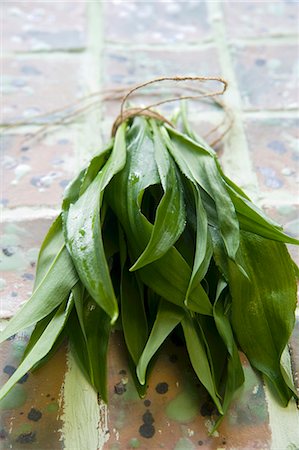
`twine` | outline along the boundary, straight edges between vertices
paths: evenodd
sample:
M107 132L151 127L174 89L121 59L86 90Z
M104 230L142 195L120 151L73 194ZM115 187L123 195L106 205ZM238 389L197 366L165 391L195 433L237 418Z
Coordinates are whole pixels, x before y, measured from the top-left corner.
M231 112L218 96L223 95L227 88L228 84L223 78L215 76L208 77L202 76L174 76L172 77L160 77L137 85L130 89L127 87L113 88L95 92L61 108L51 111L47 113L38 115L27 121L20 121L1 125L5 130L33 124L31 120L37 120L62 113L66 112L70 109L81 105L85 102L90 102L85 105L67 113L64 117L59 118L43 125L38 131L26 137L24 141L31 139L35 139L45 133L50 127L64 125L72 123L79 116L95 109L99 106L99 100L106 101L121 100L120 113L113 124L111 134L114 136L120 124L129 119L136 116L145 116L159 120L173 127L173 125L167 118L151 108L164 104L184 100L195 100L203 98L212 98L214 103L219 105L225 111L226 115L222 122L209 131L204 137L207 137L219 129L225 122L226 118L230 119L227 127L216 140L209 144L213 146L221 140L231 128L233 120ZM190 95L177 96L151 104L145 107L125 108L125 105L129 97L134 95L138 91L152 84L164 82L165 81L182 82L186 82L190 81L195 82L216 81L223 84L223 88L217 91L207 92L197 87L191 86L186 86L185 88L198 94ZM159 95L155 91L153 95Z

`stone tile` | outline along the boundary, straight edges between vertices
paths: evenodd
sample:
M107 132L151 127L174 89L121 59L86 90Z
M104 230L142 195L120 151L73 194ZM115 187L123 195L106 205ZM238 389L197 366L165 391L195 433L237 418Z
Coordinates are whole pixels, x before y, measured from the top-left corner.
M211 30L208 22L206 5L204 1L188 1L180 2L174 1L168 2L138 1L133 1L121 2L117 0L113 0L108 2L103 2L104 12L104 37L107 42L127 43L135 45L144 44L182 44L198 42L211 37Z
M236 1L232 2L228 0L224 0L222 4L227 32L228 36L232 38L240 38L265 37L272 36L279 37L292 34L297 34L298 28L299 13L297 2L290 0L262 1Z
M298 47L295 45L252 45L252 46L237 44L232 49L233 62L238 82L243 105L245 109L270 109L274 110L285 109L294 109L298 107L299 101L297 76L298 70Z
M74 151L76 135L74 131L62 129L58 132L49 135L40 140L29 140L23 135L5 135L2 139L1 144L3 147L1 150L0 160L2 179L2 203L4 207L12 208L20 206L45 206L60 207L63 192L68 182L72 179L75 172L75 158Z
M83 71L83 61L79 55L52 55L45 57L20 56L17 58L3 58L4 75L3 78L3 101L2 118L3 122L28 120L35 116L63 107L74 102L83 95L84 78Z
M0 287L1 291L0 314L1 319L10 317L19 309L20 305L28 299L31 294L33 286L35 273L35 266L38 254L39 248L52 221L44 219L45 220L34 220L26 222L12 222L1 224L0 273Z
M299 161L298 148L298 131L299 119L269 119L259 120L247 120L245 124L249 147L254 169L258 178L260 189L263 192L272 192L282 190L290 194L295 198L299 196L298 161Z
M27 2L13 1L8 1L3 4L4 11L3 32L4 39L3 44L3 52L19 51L32 51L75 50L83 48L86 43L86 2L67 2L63 1L55 2L45 1L41 2L31 1Z

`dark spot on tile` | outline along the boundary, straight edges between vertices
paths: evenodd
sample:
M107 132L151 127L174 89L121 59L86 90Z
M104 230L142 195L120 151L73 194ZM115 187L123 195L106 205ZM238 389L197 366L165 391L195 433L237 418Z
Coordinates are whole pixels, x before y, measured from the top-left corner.
M205 443L201 440L199 440L198 443L199 446L201 446Z
M142 419L145 424L152 424L154 423L154 419L152 413L148 410L143 414Z
M210 416L216 411L216 408L213 402L209 400L208 400L201 406L200 411L200 412L203 417Z
M1 249L3 250L2 251L5 256L9 257L13 255L14 254L14 250L10 247L5 247Z
M168 392L168 383L164 382L161 382L157 384L155 389L157 393L162 394L164 394Z
M48 394L45 396L49 398L49 397L52 395Z
M30 149L30 147L28 146L22 146L20 150L20 151L25 152L29 151Z
M153 437L155 433L155 429L153 425L149 424L144 424L140 426L139 431L140 435L145 438L151 438Z
M22 411L18 414L23 415L25 413Z
M4 428L0 429L0 439L5 439L7 437L8 433L6 432Z
M261 58L259 58L255 60L255 64L258 66L264 66L266 62L266 60Z
M70 180L61 180L59 184L64 190L66 187L70 182Z
M36 263L34 262L30 262L30 265L33 269L36 265Z
M29 280L33 280L34 279L34 275L29 273L24 273L23 275L23 279Z
M120 382L114 385L114 391L117 395L121 395L125 393L126 391L127 390L125 385L121 382Z
M6 365L3 369L3 372L10 376L16 371L16 368L15 367L10 365Z
M39 70L32 66L26 65L25 65L21 67L21 72L27 75L39 75L42 73Z
M18 295L18 293L13 291L12 293L11 291L11 296L13 297L17 297Z
M41 185L40 177L34 176L36 177L32 177L30 181L31 184L36 187L40 187Z
M60 145L67 145L70 141L68 139L64 138L62 139L60 139L56 142Z
M18 383L21 384L25 383L27 380L29 376L29 375L27 372L24 376L19 379Z
M22 443L30 443L35 442L36 438L36 433L34 432L30 432L28 433L23 433L18 436L16 440L16 442Z
M178 360L178 356L175 354L173 354L169 356L169 361L172 363L176 363Z
M35 421L36 422L40 420L42 416L42 413L38 410L34 408L31 408L31 409L27 416L29 420Z
M51 401L55 401L55 397L53 397L52 396Z
M274 151L274 152L279 154L283 154L287 152L287 150L283 142L278 140L274 140L270 142L269 143L267 146L269 148Z
M225 445L226 443L226 439L223 439L222 441L222 445Z
M122 375L126 375L127 373L125 369L121 369L120 371L119 369L119 374Z
M144 406L149 407L151 405L151 401L147 399L145 400L144 401Z

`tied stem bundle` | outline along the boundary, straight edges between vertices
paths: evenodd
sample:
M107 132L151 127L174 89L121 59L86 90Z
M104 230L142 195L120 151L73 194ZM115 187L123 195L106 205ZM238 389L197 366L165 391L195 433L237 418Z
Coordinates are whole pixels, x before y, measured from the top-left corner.
M253 367L261 372L282 405L286 406L291 398L297 396L292 377L281 360L294 326L296 301L296 285L295 266L288 253L285 243L298 244L297 240L285 234L281 227L265 216L235 184L223 173L214 151L206 142L191 131L185 115L183 115L184 132L178 131L159 115L145 108L128 114L122 110L114 128L115 135L107 146L95 156L66 189L60 214L52 225L40 249L33 294L1 334L1 341L30 326L34 328L20 365L0 391L1 399L25 373L47 361L63 340L68 336L72 351L85 375L103 400L107 402L107 352L110 333L116 321L121 324L133 377L140 396L144 396L155 355L170 334L177 333L183 336L193 369L219 411L218 426L228 409L234 394L245 380L238 350L245 353Z

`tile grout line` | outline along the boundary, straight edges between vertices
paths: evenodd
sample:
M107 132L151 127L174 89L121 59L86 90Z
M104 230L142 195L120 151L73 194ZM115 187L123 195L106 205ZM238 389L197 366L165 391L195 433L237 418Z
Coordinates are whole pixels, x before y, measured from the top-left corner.
M224 152L221 161L227 173L239 186L240 184L253 200L257 200L258 196L257 194L258 186L257 177L253 169L243 122L242 117L243 115L241 98L228 44L221 6L221 2L208 2L207 6L211 24L214 32L215 42L218 52L218 56L223 77L229 82L228 93L225 97L225 102L232 111L234 121L229 136L224 145ZM236 174L242 174L242 179L236 179Z
M64 410L62 418L63 424L61 432L65 450L101 450L109 437L107 424L108 408L102 401L98 402L98 396L94 389L85 379L80 370L69 349L67 353L67 369L61 394L63 396ZM83 58L83 72L86 82L86 93L100 90L102 86L101 71L101 55L103 42L101 33L103 17L102 12L102 6L100 2L89 2L87 6L88 16L88 45ZM100 143L101 108L95 112L91 113L79 129L80 135L77 135L77 144L75 150L78 168L91 157ZM84 414L81 413L84 408Z

